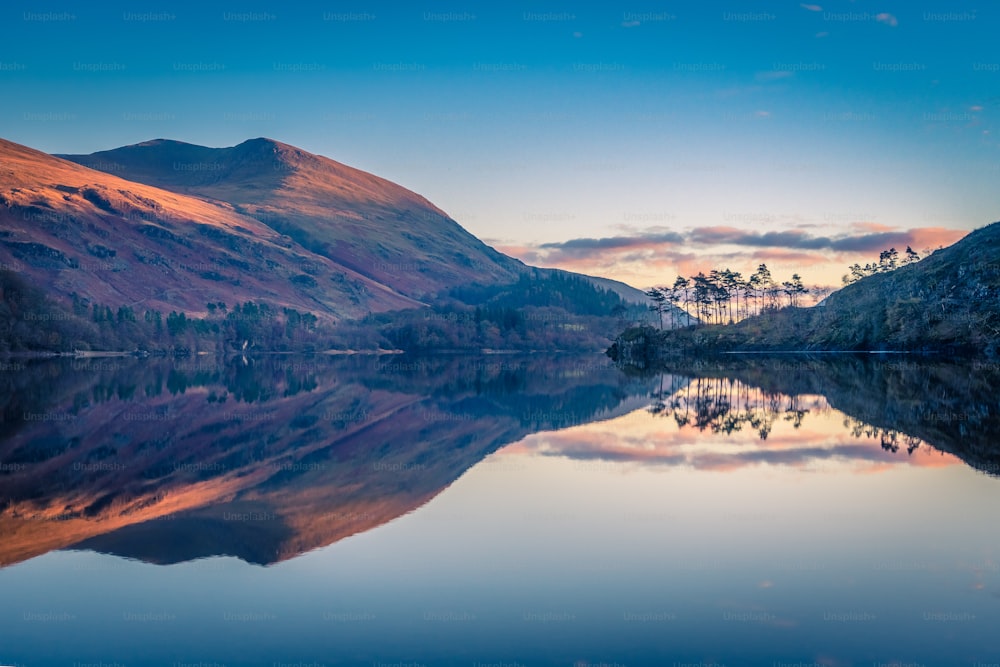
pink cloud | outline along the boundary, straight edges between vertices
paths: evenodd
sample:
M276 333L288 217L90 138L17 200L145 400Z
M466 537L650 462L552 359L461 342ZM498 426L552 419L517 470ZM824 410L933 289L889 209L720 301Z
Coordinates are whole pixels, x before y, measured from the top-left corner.
M966 235L967 231L934 227L905 229L872 222L854 222L841 234L825 236L797 228L761 232L725 225L696 227L685 232L673 232L659 228L655 230L632 230L615 237L572 239L564 242L539 244L495 243L495 248L530 264L614 278L639 287L662 284L679 274L689 276L716 268L728 267L745 273L750 272L760 263L767 263L777 275L787 276L796 271L812 285L840 286L840 278L851 264L876 261L880 251L893 246L901 253L908 245L920 253L952 244Z
M892 27L898 27L898 19L894 15L889 13L884 12L876 15L875 20Z

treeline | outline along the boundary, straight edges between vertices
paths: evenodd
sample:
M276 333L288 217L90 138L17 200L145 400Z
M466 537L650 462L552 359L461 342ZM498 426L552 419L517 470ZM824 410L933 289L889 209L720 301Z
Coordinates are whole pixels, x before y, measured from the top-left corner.
M708 274L701 272L690 279L679 275L671 286L650 288L646 293L652 302L650 309L658 315L660 328L665 328L664 314L668 315L667 323L673 328L698 324L715 324L732 323L770 309L799 305L802 297L809 292L798 274L793 274L789 281L777 283L766 265L762 263L753 274L746 278L739 272L729 269L713 270Z
M112 306L74 295L67 307L48 299L42 291L26 284L20 276L6 271L0 290L4 318L0 352L35 351L58 352L87 351L138 351L182 355L199 352L260 350L305 352L331 349L354 350L400 349L410 351L504 349L602 349L610 342L607 332L615 329L615 318L639 319L649 314L643 305L625 303L617 293L597 286L585 279L555 271L530 271L513 284L463 287L438 300L434 307L368 315L360 320L334 322L319 319L315 314L255 301L229 306L222 301L207 303L205 316L124 305Z
M368 331L369 340L373 331L381 335L391 347L408 351L503 349L512 350L557 349L567 350L602 349L608 344L607 332L613 330L616 321L641 319L648 313L643 305L626 302L615 292L596 285L585 278L558 271L534 270L521 275L515 283L496 285L472 284L451 289L430 309L418 309L371 315L353 328L347 323L340 328L344 338L352 342Z
M798 307L809 292L798 273L793 273L790 279L778 283L765 263L761 263L753 274L745 278L741 273L728 268L720 270L713 269L707 275L702 271L690 279L679 275L672 285L651 288L645 292L652 303L649 308L658 315L660 330L667 324L674 328L699 324L731 324L766 311L787 307ZM920 260L921 256L908 245L903 256L894 248L881 251L878 262L862 266L856 263L849 268L850 273L842 277L842 282L846 285L872 275L889 272Z
M164 313L158 310L102 304L73 294L68 308L48 298L41 290L29 285L18 274L2 270L0 280L0 352L140 351L183 355L203 351L263 349L277 351L303 351L328 349L333 341L333 328L320 322L314 314L250 301L229 308L224 302L208 303L206 317L192 317L183 312Z
M898 268L921 260L921 256L908 245L902 258L894 247L881 252L877 263L869 263L863 266L857 263L853 264L849 269L850 273L842 276L842 284L847 285L867 277L880 273L885 273L893 271Z
M354 345L382 338L388 347L411 352L493 350L526 350L553 349L566 350L603 349L609 344L605 333L614 326L615 321L609 314L601 318L570 313L560 308L527 306L518 307L489 304L472 307L463 304L453 303L431 309L417 309L376 314L354 323L343 323L338 330L342 341Z

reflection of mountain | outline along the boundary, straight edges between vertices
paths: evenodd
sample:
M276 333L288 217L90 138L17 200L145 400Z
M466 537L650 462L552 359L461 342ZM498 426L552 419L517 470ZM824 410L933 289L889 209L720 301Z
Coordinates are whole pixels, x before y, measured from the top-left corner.
M508 357L425 359L390 357L322 358L216 363L200 359L176 364L119 359L36 363L21 373L3 373L0 395L4 400L0 439L0 563L8 564L54 549L78 546L167 563L214 554L230 554L258 564L275 562L384 523L425 503L485 456L531 432L573 425L617 414L628 397L648 393L647 383L627 379L612 367L594 366L592 360L524 359Z
M782 357L778 358L732 356L723 359L681 361L664 366L664 372L701 379L725 379L699 385L696 379L679 394L664 396L653 408L661 412L685 414L690 423L722 432L746 423L764 437L774 419L802 419L805 413L796 408L796 396L824 395L829 405L855 420L847 425L853 430L880 439L883 448L892 451L916 449L920 441L956 456L974 468L993 475L1000 474L1000 412L996 399L996 387L1000 385L1000 364L976 362L952 363L938 360L904 357L837 356L833 358ZM733 399L731 379L739 381L740 395ZM747 387L758 387L761 391L751 391Z

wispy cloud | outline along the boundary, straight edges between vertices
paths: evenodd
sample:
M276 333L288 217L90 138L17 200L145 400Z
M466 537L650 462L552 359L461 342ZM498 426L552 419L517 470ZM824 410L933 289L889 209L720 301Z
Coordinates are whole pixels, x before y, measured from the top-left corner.
M876 15L875 19L879 22L888 25L892 27L898 27L898 20L893 14L884 12Z
M815 12L819 12L823 10L822 6L814 4L810 4L800 3L801 7L809 11Z
M621 236L598 238L578 238L563 242L545 243L538 246L542 250L557 250L566 255L572 255L577 253L588 254L597 251L612 249L645 248L656 245L671 244L680 244L685 242L685 238L682 234L675 232L656 232L652 233L644 233L632 236Z
M862 233L850 233L834 236L816 236L798 229L762 232L754 232L727 226L710 226L694 228L684 233L658 231L654 233L639 232L633 235L598 238L581 238L560 242L543 243L536 247L541 250L560 253L566 256L587 256L609 250L648 248L662 246L688 246L692 244L703 246L719 246L724 245L805 250L831 250L839 252L864 252L877 251L893 246L920 245L920 241L947 239L948 244L963 236L965 232L940 228L918 228L907 230L893 230L883 225L868 223L868 228L862 227Z

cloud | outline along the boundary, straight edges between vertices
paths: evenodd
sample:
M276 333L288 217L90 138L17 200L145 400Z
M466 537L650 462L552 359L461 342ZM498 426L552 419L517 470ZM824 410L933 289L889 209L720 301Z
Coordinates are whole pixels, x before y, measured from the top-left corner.
M626 28L630 28L637 27L641 25L640 21L634 20L629 21L623 21L621 25Z
M536 245L502 246L505 250L522 257L529 253L539 256L557 257L561 259L576 258L591 258L612 252L633 251L655 251L682 246L689 250L692 245L709 248L716 246L736 246L780 250L810 251L825 250L850 253L877 252L890 247L904 248L909 245L915 248L951 244L965 235L965 231L933 227L898 230L875 223L855 223L851 233L834 236L816 236L800 229L759 232L728 226L708 226L694 228L684 233L673 231L649 231L611 237L570 239L562 242L549 242Z
M898 27L898 19L894 15L889 13L884 12L876 15L875 18L876 21L883 23L892 27Z
M800 3L801 7L809 11L815 12L819 12L823 10L823 9L820 5Z
M875 260L881 250L892 247L901 252L908 246L922 254L926 250L950 245L966 235L966 231L936 227L900 229L872 222L854 222L842 233L826 235L812 233L807 229L791 228L768 231L752 231L759 221L755 218L742 221L746 226L701 226L682 231L667 230L662 226L629 230L619 235L599 238L581 238L537 244L491 243L498 250L530 264L612 277L630 284L644 286L661 283L666 275L692 275L725 265L740 271L748 270L763 262L784 273L798 272L818 284L838 284L846 266L856 261L863 263Z
M598 238L578 238L563 242L545 243L537 247L543 250L558 250L564 255L573 255L577 253L588 255L595 251L614 249L618 250L632 248L645 248L656 245L684 243L686 237L676 232L658 232L629 236L621 236Z
M858 234L850 234L833 237L812 235L800 230L761 232L748 232L737 228L717 226L697 228L688 235L689 241L705 245L728 245L805 250L831 250L837 252L876 252L891 247L921 246L921 241L947 239L950 244L963 236L967 232L938 228L924 228L901 231L875 231Z

